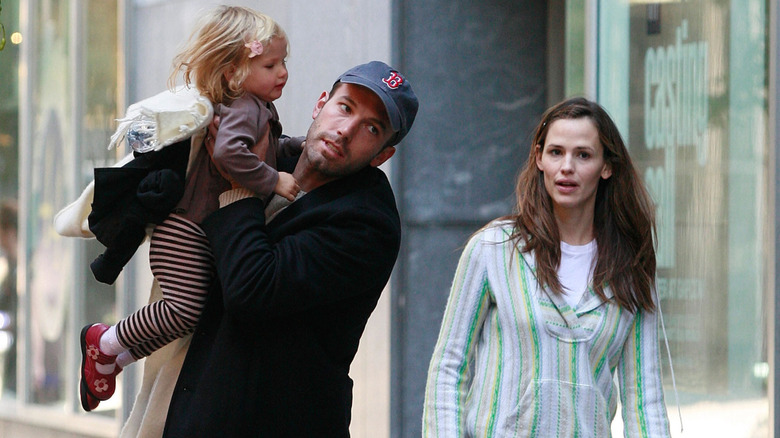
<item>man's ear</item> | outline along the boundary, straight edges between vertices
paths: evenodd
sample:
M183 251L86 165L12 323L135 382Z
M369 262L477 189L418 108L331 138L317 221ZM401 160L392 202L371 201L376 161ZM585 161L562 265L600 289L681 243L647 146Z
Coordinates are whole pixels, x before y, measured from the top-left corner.
M328 100L329 98L329 94L327 91L323 91L321 95L315 104L315 106L313 110L312 117L314 119L316 118L325 104Z
M370 162L370 166L374 167L378 167L389 159L393 156L396 150L394 146L388 146L381 150Z

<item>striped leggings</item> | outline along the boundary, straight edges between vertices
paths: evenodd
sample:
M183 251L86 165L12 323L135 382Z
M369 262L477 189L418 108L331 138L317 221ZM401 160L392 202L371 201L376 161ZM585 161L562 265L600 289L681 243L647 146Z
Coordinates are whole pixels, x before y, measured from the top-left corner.
M213 256L204 232L197 224L172 213L164 222L156 226L151 237L149 257L151 271L160 286L163 298L156 302L148 304L117 323L116 327L118 342L128 350L135 359L145 357L174 340L192 332L198 321L207 297L208 290L215 273Z

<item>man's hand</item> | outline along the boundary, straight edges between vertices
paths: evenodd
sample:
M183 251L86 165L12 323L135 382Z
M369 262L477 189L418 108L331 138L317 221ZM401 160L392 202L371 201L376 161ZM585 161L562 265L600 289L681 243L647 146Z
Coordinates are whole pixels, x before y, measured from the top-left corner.
M300 190L300 188L297 182L294 177L290 174L285 172L279 172L279 178L273 192L285 198L290 201L294 201L296 197Z
M218 115L215 115L212 119L211 123L207 126L207 133L204 142L209 155L213 157L213 153L215 144L215 140L218 130L220 119Z
M204 141L204 145L209 155L212 159L211 161L222 176L231 183L232 188L237 188L239 187L232 179L222 168L218 163L213 160L213 155L216 137L220 120L219 116L215 115L207 128L207 133Z

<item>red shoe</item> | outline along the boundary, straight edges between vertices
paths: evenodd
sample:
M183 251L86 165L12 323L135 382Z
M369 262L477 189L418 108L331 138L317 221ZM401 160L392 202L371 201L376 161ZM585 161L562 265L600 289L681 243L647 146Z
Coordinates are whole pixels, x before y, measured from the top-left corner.
M107 375L99 373L96 368L96 364L110 364L115 362L116 356L103 354L99 348L99 342L101 335L109 328L104 324L90 324L83 328L81 334L81 346L82 358L80 390L82 406L87 411L94 409L97 405L90 397L98 401L106 401L114 394L116 382L116 376L122 369L116 366L113 373Z
M88 412L93 410L97 408L100 402L99 400L91 396L87 390L86 385L82 379L80 386L80 398L83 409Z
M82 380L80 383L80 396L82 407L87 412L91 411L97 408L100 402L100 400L92 396L88 390L86 383ZM113 378L123 370L117 365L113 374Z

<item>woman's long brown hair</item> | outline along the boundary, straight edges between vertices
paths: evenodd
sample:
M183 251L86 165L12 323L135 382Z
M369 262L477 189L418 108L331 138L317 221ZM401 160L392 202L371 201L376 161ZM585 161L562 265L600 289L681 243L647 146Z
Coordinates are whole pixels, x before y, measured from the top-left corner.
M654 205L635 168L617 128L605 110L598 104L583 98L573 98L557 104L546 112L536 129L528 161L518 178L516 190L517 204L515 213L507 218L514 222L514 231L511 238L522 252L533 252L536 260L536 275L541 286L560 294L564 292L556 273L561 261L560 237L553 211L551 198L545 189L543 175L536 165L536 146L543 148L550 125L558 119L570 119L589 118L597 128L605 160L612 170L611 178L600 180L595 200L594 231L598 249L593 278L594 291L606 301L604 287L610 286L617 304L632 312L642 309L652 311L655 307L652 295L656 270Z

